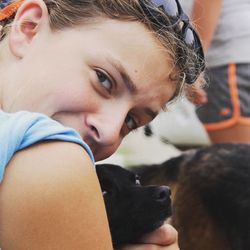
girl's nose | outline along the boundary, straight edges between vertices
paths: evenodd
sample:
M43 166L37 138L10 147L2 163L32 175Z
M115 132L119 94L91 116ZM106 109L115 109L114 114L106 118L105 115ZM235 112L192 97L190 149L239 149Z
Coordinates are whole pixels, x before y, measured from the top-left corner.
M105 146L119 145L122 138L122 131L124 124L128 111L127 109L123 108L123 109L115 107L114 108L102 113L93 115L91 119L90 118L88 122L92 130L92 136L94 136L94 140L99 143Z

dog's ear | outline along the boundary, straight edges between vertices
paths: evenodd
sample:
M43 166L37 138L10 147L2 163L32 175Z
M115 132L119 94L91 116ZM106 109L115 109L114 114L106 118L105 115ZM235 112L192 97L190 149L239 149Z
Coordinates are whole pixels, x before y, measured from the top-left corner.
M168 180L173 181L177 181L180 170L180 169L182 165L185 160L185 155L179 155L181 156L174 157L164 162L159 167L163 169L163 173L165 177L167 177Z
M170 184L167 182L176 182L178 178L181 166L186 156L182 155L170 159L164 162L159 164L144 165L130 166L129 169L140 176L141 181L142 185L166 185Z

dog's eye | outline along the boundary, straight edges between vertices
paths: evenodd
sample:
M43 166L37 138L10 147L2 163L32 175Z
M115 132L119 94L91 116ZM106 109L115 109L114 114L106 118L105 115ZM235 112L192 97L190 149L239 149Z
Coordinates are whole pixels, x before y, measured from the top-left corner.
M104 190L103 192L102 190L102 195L105 196L108 192Z
M141 185L140 180L140 178L137 174L135 177L135 184L137 185Z
M111 195L114 189L114 185L113 183L110 179L106 178L101 178L103 179L99 179L101 184L102 194L103 196L110 195Z

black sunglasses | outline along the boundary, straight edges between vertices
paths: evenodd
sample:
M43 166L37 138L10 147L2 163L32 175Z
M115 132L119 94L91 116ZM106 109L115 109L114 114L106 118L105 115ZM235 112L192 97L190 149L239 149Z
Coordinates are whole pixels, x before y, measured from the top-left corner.
M185 42L185 44L195 52L197 56L197 64L194 69L190 72L186 74L186 81L189 85L195 82L199 75L205 68L205 64L204 53L200 39L197 33L191 25L188 17L184 12L178 0L152 0L145 3L145 1L141 1L141 5L143 9L147 16L153 24L157 26L159 30L164 28L173 29L177 33L181 40ZM165 19L167 15L167 20ZM161 14L164 13L165 15Z

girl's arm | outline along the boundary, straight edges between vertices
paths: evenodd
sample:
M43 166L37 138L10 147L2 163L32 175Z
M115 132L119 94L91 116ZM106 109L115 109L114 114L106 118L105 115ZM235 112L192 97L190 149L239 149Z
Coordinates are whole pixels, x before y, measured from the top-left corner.
M16 153L8 165L6 171L4 179L0 187L0 236L1 248L5 250L14 249L26 250L31 249L41 250L48 249L58 250L67 249L101 250L112 249L111 239L104 204L96 174L91 161L88 155L81 146L73 143L63 142L48 142L41 143Z

